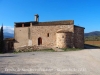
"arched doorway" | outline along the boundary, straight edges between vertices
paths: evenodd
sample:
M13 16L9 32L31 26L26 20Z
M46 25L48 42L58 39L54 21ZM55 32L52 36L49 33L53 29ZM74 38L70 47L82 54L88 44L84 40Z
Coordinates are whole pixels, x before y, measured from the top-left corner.
M42 45L42 38L40 36L38 39L38 45Z

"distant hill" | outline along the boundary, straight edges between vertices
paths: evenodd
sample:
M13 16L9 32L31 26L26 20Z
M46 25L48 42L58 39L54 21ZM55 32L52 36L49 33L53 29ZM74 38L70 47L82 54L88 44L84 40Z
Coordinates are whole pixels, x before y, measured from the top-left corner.
M4 32L4 38L14 38L14 34L12 33Z
M85 33L84 35L85 37L92 36L100 36L100 31L92 31L94 32Z

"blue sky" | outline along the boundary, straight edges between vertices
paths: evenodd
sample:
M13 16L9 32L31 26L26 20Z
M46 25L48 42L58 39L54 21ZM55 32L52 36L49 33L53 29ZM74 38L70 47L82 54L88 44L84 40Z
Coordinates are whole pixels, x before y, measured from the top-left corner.
M65 20L74 20L75 25L79 25L80 26L85 27L85 32L98 31L100 31L100 22L99 24L100 20L100 0L0 0L0 25L2 25L2 22L5 27L3 28L7 28L8 26L8 28L13 30L14 22L32 21L34 21L34 16L35 14L39 14L39 21L48 21Z

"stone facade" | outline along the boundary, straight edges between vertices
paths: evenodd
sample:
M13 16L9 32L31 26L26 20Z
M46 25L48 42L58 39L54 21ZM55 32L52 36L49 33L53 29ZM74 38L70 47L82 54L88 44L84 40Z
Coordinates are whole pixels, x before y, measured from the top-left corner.
M73 30L73 25L55 25L51 26L52 25L48 26L33 26L32 29L32 37L33 45L38 45L37 39L40 37L41 37L43 41L42 40L42 45L45 46L54 46L55 48L56 44L56 35L57 31L62 29L65 30L67 29L72 32ZM49 37L46 35L49 34ZM68 27L69 27L69 28L68 29ZM36 33L37 33L37 34L36 35Z
M36 21L32 22L19 22L15 23L15 31L14 29L16 43L14 43L14 47L15 49L22 46L34 45L32 46L37 45L35 46L39 45L51 47L67 48L70 47L70 48L74 47L79 48L83 48L84 46L84 38L83 40L84 36L84 29L83 27L79 27L74 25L74 21L72 20L68 20L64 21L60 21L46 22L34 22Z
M59 32L57 33L56 34L56 47L61 48L73 48L73 33L71 32Z
M83 28L76 26L74 28L74 40L73 40L75 48L84 48L84 28Z

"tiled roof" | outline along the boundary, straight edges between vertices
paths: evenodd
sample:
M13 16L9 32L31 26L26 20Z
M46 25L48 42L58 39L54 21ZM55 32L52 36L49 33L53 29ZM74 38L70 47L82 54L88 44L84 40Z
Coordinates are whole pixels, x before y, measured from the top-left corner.
M66 24L64 25L70 25L74 24L74 20L65 20L63 21L55 21L43 22L37 22L33 21L27 22L15 22L15 24L30 23L32 23L34 25L59 25L64 24L62 25Z
M48 25L59 25L64 24L62 25L66 24L64 25L70 25L74 24L74 20L67 20L63 21L57 21L45 22L39 22L39 25L45 25L43 24Z
M6 38L5 41L14 41L16 39L12 38Z
M74 25L74 27L84 28L85 30L85 28L80 26Z

